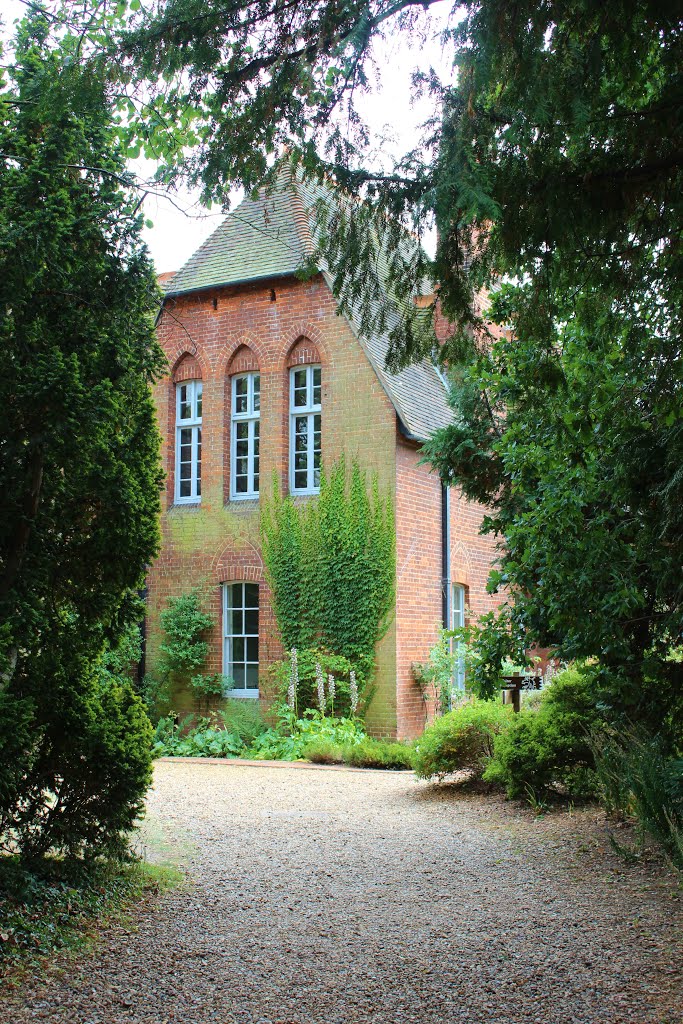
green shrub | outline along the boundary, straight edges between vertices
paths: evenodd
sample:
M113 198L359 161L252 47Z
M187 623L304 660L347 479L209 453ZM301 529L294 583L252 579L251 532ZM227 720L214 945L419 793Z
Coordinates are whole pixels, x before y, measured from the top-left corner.
M246 755L255 759L296 760L305 758L308 744L319 739L342 745L352 745L361 741L365 736L362 726L353 719L339 719L323 716L318 712L308 711L301 720L288 715L286 709L281 708L279 729L268 729L253 742Z
M591 798L598 792L594 758L588 735L603 723L593 695L593 676L591 670L576 666L560 672L543 692L537 711L523 711L515 716L510 727L496 738L493 757L484 774L484 780L501 784L509 797L531 797L537 801L555 790L575 798Z
M245 742L240 734L218 725L216 720L218 715L207 718L200 718L194 727L186 731L188 725L195 716L188 716L179 723L171 716L160 719L155 730L153 750L153 756L206 757L230 757L243 756L245 749Z
M304 749L304 756L313 763L324 764L347 764L355 767L399 770L413 768L413 749L409 746L399 742L375 739L367 736L352 744L335 742L329 739L318 737L308 742Z
M510 708L496 702L473 698L470 702L464 704L438 719L427 728L415 746L414 765L417 777L427 779L433 778L442 779L452 772L467 770L480 777L492 754L495 737L509 727L512 713Z
M370 737L366 737L357 744L342 748L345 762L356 767L388 769L409 769L413 767L414 753L412 748L399 742L374 739Z
M594 733L591 738L601 801L609 812L617 812L636 819L641 835L648 834L657 842L676 866L683 869L683 760L669 755L663 747L661 738L648 736L642 729L626 727L619 730L612 729Z
M241 698L228 698L224 707L217 712L226 730L239 738L245 747L249 747L255 740L259 736L266 732L268 727L263 717L259 701Z
M74 682L54 677L55 718L61 713L61 730L48 738L39 729L26 733L27 718L3 721L0 737L4 750L21 747L22 778L19 785L11 770L4 769L1 779L0 832L6 845L17 851L27 861L34 861L51 852L78 857L106 856L120 858L128 854L128 836L143 809L145 796L151 777L151 749L152 729L141 700L128 681L94 675ZM14 736L5 735L10 728L16 729Z
M330 740L318 737L309 741L304 748L304 753L306 758L313 763L320 764L345 764L345 755L348 748Z

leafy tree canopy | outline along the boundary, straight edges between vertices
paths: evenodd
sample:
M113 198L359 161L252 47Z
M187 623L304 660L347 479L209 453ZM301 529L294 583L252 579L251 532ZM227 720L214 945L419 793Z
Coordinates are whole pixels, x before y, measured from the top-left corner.
M167 172L181 155L158 126L164 118L187 118L196 142L188 167L210 197L222 197L233 182L253 188L285 145L297 162L367 200L329 225L323 240L342 306L376 288L377 253L390 251L384 269L392 298L406 301L430 278L454 331L440 352L454 376L459 423L432 440L426 452L444 476L490 507L488 526L507 541L502 567L494 582L506 584L513 598L502 620L510 633L557 645L566 655L597 654L621 682L609 690L614 703L658 716L681 692L679 665L666 653L680 642L683 614L680 567L682 561L681 388L683 89L683 23L679 6L668 0L521 2L473 0L453 9L454 25L442 34L455 59L455 84L443 83L430 68L417 68L415 86L432 91L437 112L420 145L388 172L372 166L359 100L371 72L373 40L383 32L402 32L419 40L431 3L210 3L199 0L165 0L123 43L143 77L164 81L152 100L159 118L148 130L146 145L167 156ZM420 322L438 312L408 303L392 334L391 362L399 364L427 353L435 338ZM433 261L398 240L395 223L420 230L434 221L440 236ZM658 679L655 704L642 690L642 676ZM375 303L375 327L387 324L387 302Z

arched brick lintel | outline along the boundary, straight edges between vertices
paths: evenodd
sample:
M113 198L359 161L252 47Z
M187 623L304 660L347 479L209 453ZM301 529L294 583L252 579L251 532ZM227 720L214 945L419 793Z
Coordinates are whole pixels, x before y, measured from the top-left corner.
M192 350L186 347L180 347L168 356L171 380L175 383L190 379L203 379L207 374L208 364L195 345Z
M287 369L292 366L307 362L317 362L325 365L330 363L331 358L321 332L314 323L298 323L283 339L276 363L283 369ZM299 358L299 353L303 354L307 348L313 358Z
M232 337L224 344L216 359L216 376L230 376L237 372L245 372L249 369L263 369L268 363L267 353L262 344L252 336ZM249 368L236 365L246 353L255 364Z
M287 359L287 368L291 368L298 365L313 364L319 364L322 362L318 348L308 337L300 337L294 344L290 350Z
M246 344L242 344L236 350L231 357L226 369L226 376L232 376L239 373L255 372L260 369L258 358L252 349Z
M262 565L247 565L233 562L221 563L215 568L215 581L220 584L224 583L239 582L262 582L264 578L264 571Z

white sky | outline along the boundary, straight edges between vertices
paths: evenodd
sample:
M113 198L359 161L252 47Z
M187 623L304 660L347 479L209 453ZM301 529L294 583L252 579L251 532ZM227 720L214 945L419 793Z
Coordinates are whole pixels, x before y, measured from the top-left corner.
M430 64L439 71L442 80L448 76L450 62L436 39L423 46L409 48L404 37L398 35L377 46L376 55L381 67L381 79L378 88L358 102L359 110L373 131L390 137L381 152L389 158L399 157L416 143L419 126L434 113L431 101L424 99L414 104L410 79L415 66L427 70ZM149 195L145 204L145 215L155 226L143 232L158 273L177 270L220 223L223 215L217 206L208 211L199 206L198 197L186 191L178 191L170 200L158 195ZM0 0L0 12L8 32L15 17L20 17L27 8L18 0ZM452 5L451 0L444 0L433 9L431 21L434 35L446 24ZM149 175L154 166L138 161L135 170Z

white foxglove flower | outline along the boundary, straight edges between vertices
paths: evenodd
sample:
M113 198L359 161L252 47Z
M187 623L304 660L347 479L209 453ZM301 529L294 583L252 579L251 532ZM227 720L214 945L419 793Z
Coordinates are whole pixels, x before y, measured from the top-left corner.
M325 686L324 675L322 667L317 661L315 668L318 702L320 710L323 715L325 714L326 706Z
M349 680L350 698L352 715L355 715L357 711L359 701L359 697L355 670L351 670Z
M291 658L290 679L288 689L288 706L294 711L296 707L296 700L298 681L298 657L296 648L292 648L291 653Z
M335 678L332 674L328 674L328 693L329 699L332 704L334 703L335 694L336 690Z

